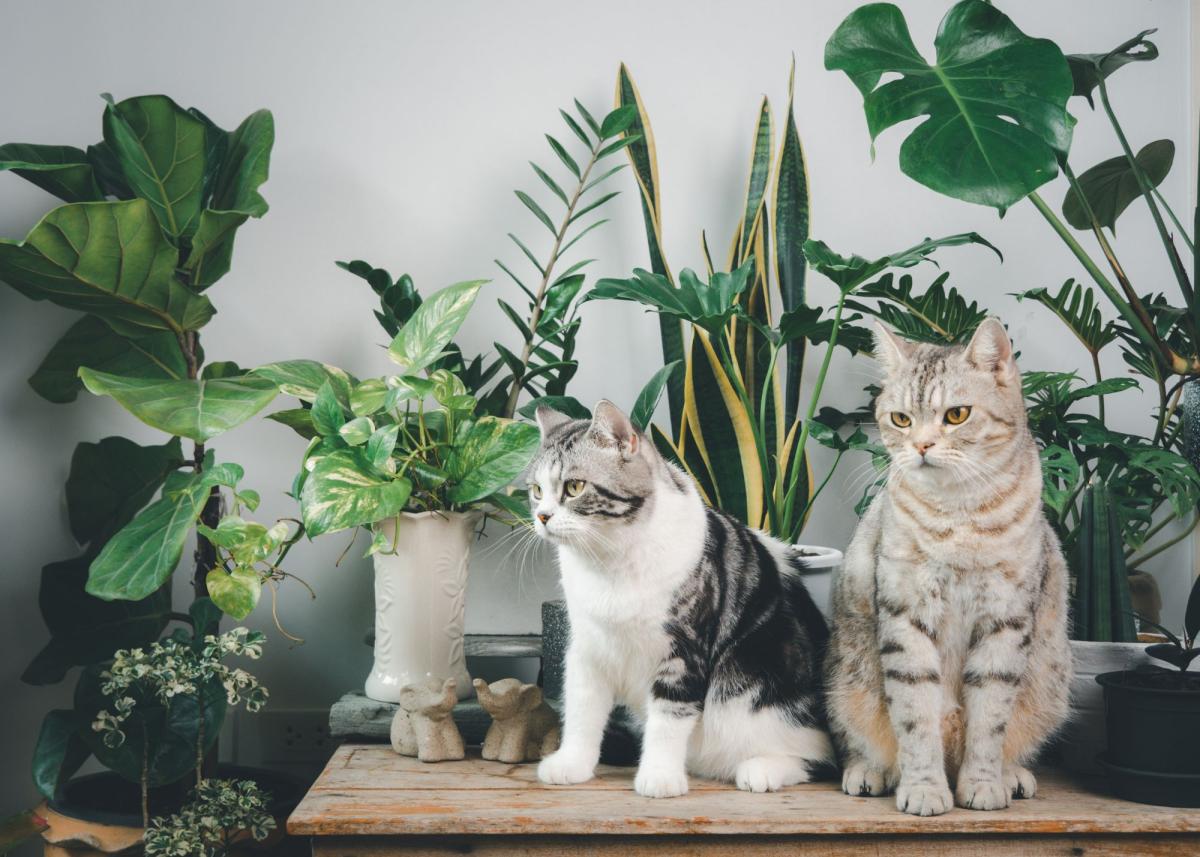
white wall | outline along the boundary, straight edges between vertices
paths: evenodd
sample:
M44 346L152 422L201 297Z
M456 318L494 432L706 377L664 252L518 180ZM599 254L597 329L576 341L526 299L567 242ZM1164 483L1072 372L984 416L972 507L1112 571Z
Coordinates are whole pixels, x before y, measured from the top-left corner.
M561 129L556 109L577 96L598 111L610 104L617 61L630 64L652 116L660 157L666 245L673 268L700 267L699 230L723 247L736 219L755 109L765 91L782 119L789 57L796 54L797 109L814 191L813 234L841 249L877 255L931 236L978 229L1007 253L1003 266L982 249L957 249L938 254L960 288L990 305L1009 322L1028 367L1085 369L1083 358L1043 310L1005 297L1010 292L1082 274L1029 205L1018 206L1001 222L992 211L944 200L901 176L895 164L900 133L886 134L872 166L859 97L845 77L822 70L822 43L854 4L846 2L645 3L621 0L595 6L550 2L368 3L243 2L82 4L46 0L6 6L0 37L0 78L6 90L0 140L85 144L99 138L100 90L119 96L163 91L230 127L258 106L273 109L278 129L265 219L243 228L232 273L210 293L220 312L203 336L209 356L249 365L298 356L318 357L364 376L387 371L369 289L333 267L333 260L360 257L412 276L427 291L460 279L491 276L495 281L461 338L466 346L487 349L497 332L512 339L490 297L515 295L491 259L519 260L506 231L540 242L539 229L510 191L537 187L526 160L552 161L541 134ZM24 382L72 315L0 288L0 475L4 567L0 577L0 696L8 704L0 739L0 810L14 809L32 797L25 766L42 712L68 697L68 687L32 690L17 675L46 638L35 608L39 567L73 552L62 505L62 485L74 443L117 432L146 440L152 436L106 399L55 407L34 396ZM371 609L370 574L357 549L335 569L345 538L335 535L296 549L291 566L319 591L314 603L296 586L285 586L279 614L308 643L291 651L276 633L261 671L279 707L321 707L361 681L370 659L361 639ZM1027 30L1054 38L1068 50L1103 51L1144 28L1159 27L1160 61L1117 74L1111 89L1137 145L1161 137L1189 140L1189 7L1185 1L1001 2ZM656 323L625 304L587 306L574 394L587 402L606 395L627 403L660 360ZM518 568L501 547L482 549L474 564L468 623L474 631L536 630L539 602L555 593L554 571L541 553ZM219 456L243 463L269 517L294 512L285 496L302 444L284 428L260 420L217 442ZM646 262L642 225L630 176L622 176L612 224L586 247L599 275L618 275ZM1120 223L1121 259L1140 283L1168 280L1149 218L1136 207ZM16 177L0 177L0 235L22 236L52 202ZM843 546L852 531L854 493L839 482L805 534L812 541ZM1079 121L1074 159L1082 168L1118 151L1102 118L1075 103ZM873 372L869 361L838 357L828 404L853 406ZM928 46L945 2L904 2L917 43ZM1183 588L1188 557L1178 553L1154 566L1173 606ZM1181 165L1164 185L1164 194L1182 212L1194 183ZM1146 425L1147 403L1127 395L1118 421L1130 429ZM827 301L832 290L813 276L812 301ZM1064 191L1058 182L1045 193L1056 205ZM264 608L252 624L270 625ZM1107 370L1123 371L1114 352Z

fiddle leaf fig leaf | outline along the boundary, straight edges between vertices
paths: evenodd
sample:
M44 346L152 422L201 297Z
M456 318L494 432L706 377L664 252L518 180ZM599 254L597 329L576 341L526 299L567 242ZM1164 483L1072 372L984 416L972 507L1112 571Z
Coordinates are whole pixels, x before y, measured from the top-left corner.
M112 436L95 443L85 442L78 444L72 457L70 471L65 488L68 513L72 534L79 544L99 543L125 525L153 497L169 474L184 464L180 441L175 437L162 446L141 446L122 437Z
M71 146L11 143L0 146L0 170L10 170L19 176L68 203L103 201L105 196L97 181L93 167L85 151Z
M157 429L202 443L250 419L274 399L278 392L275 384L265 378L251 375L205 380L155 380L122 377L84 368L79 371L87 389L94 394L110 396L141 421Z
M33 765L34 783L43 797L52 800L57 796L58 790L82 765L90 757L91 752L80 736L81 729L85 728L77 711L66 709L58 709L48 712L43 721L34 752Z
M172 237L190 236L196 231L202 206L207 152L205 124L166 96L150 95L132 98L116 103L109 97L103 120L104 140L119 159L125 179L138 196L148 201L164 231Z
M1052 41L1027 37L1005 14L983 0L962 0L950 9L941 22L934 44L937 59L932 65L916 50L901 9L890 3L872 3L856 9L839 26L825 46L825 68L844 71L864 97L864 108L872 141L886 129L907 120L925 117L901 144L900 165L904 173L932 190L963 200L1004 210L1056 176L1058 160L1065 157L1071 142L1072 121L1065 107L1075 87L1065 57ZM889 73L900 78L879 83Z
M63 307L99 315L118 333L139 337L153 330L168 330L177 333L201 328L216 312L208 300L185 287L175 276L177 252L162 232L148 203L144 200L69 204L51 210L21 242L0 239L0 278L33 300L48 300Z
M1087 206L1081 200L1074 187L1068 189L1062 208L1063 216L1072 227L1082 230L1090 230L1092 225L1086 209L1091 209L1100 225L1114 231L1116 220L1132 202L1141 197L1142 193L1133 167L1125 156L1121 155L1102 162L1078 175L1078 184ZM1175 152L1174 141L1163 139L1149 143L1135 155L1136 162L1153 187L1160 185L1171 169Z

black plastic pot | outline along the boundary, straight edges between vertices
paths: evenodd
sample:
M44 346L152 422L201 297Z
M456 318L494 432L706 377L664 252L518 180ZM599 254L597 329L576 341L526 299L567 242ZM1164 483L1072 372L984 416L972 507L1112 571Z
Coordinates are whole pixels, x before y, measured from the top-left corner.
M1120 671L1100 674L1095 680L1104 688L1107 731L1110 746L1100 758L1117 796L1136 802L1167 806L1200 807L1200 684L1193 679L1190 686L1180 686L1172 673L1164 671Z

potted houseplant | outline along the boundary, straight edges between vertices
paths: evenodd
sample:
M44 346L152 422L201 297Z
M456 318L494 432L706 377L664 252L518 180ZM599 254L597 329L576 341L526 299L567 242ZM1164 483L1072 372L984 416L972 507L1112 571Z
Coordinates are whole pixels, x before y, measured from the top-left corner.
M49 712L43 724L33 759L34 781L60 820L69 816L74 830L118 819L140 837L151 815L169 814L183 805L189 782L217 778L215 742L230 696L212 673L171 702L152 709L139 692L121 711L108 710L102 675L130 653L181 647L199 653L219 636L222 612L240 620L254 608L261 590L286 576L278 564L299 535L284 521L268 526L241 517L258 506L258 494L240 485L242 467L217 460L209 442L266 406L277 394L276 385L227 362L205 362L199 333L215 311L206 291L229 270L235 232L249 217L261 217L268 207L257 190L266 179L274 134L271 113L259 110L229 133L195 109L185 110L163 95L148 95L105 104L102 141L88 148L11 143L0 147L0 165L64 200L19 241L0 240L0 279L27 296L85 312L46 356L29 384L50 402L72 402L81 388L112 397L141 421L166 433L162 444L143 446L116 436L76 447L66 488L69 521L81 552L43 568L39 603L52 638L22 675L35 686L61 681L71 669L81 668L72 707ZM188 613L172 609L171 580L192 534L197 542L190 578L196 598ZM93 728L102 709L137 728L140 741L115 747ZM110 770L82 783L71 777L93 755ZM299 797L294 786L254 773L281 801ZM48 842L61 835L64 823L45 831ZM187 625L159 640L171 621ZM151 745L149 770L140 762Z
M1182 638L1160 625L1150 622L1167 640L1146 647L1146 655L1171 667L1148 666L1135 670L1122 670L1100 674L1096 680L1103 688L1108 734L1121 736L1120 740L1111 742L1101 759L1116 793L1125 799L1158 805L1200 807L1200 674L1189 672L1189 666L1200 653L1195 641L1200 631L1200 578L1193 585L1186 608Z
M858 317L845 313L847 300L890 267L915 266L940 245L987 242L973 234L926 241L907 250L870 261L857 256L846 258L808 237L809 197L804 161L789 92L789 105L778 158L773 157L770 105L765 98L759 108L752 144L751 172L724 274L714 263L704 238L708 283L688 269L673 277L661 246L661 209L656 156L648 117L628 69L619 68L617 94L618 103L638 108L629 133L641 135L628 149L641 191L652 271L636 271L632 278L601 280L586 298L638 301L659 315L665 367L682 366L684 371L667 375L670 430L651 426L652 436L662 452L690 472L707 501L787 542L798 541L813 506L846 452L871 447L862 429L841 430L845 421L821 421L818 405L834 348L841 345L853 354L870 346L869 333L851 323ZM836 304L828 312L805 303L807 266L827 276L839 290ZM817 593L819 605L828 603L828 574L842 557L837 549L800 546L826 591ZM800 385L809 344L827 345L812 391L805 401ZM835 458L828 472L814 479L807 452L809 439L833 449ZM780 316L772 318L773 295Z
M1076 595L1074 656L1080 676L1073 686L1073 705L1085 713L1073 721L1064 746L1087 762L1103 744L1094 675L1144 659L1128 616L1111 608L1110 595L1128 604L1126 562L1134 566L1183 537L1195 526L1195 467L1182 462L1188 419L1179 405L1184 392L1200 372L1200 343L1195 326L1198 304L1184 259L1190 254L1195 277L1195 243L1156 188L1169 172L1176 147L1168 140L1152 141L1135 152L1109 98L1106 79L1124 66L1155 59L1159 51L1143 32L1109 52L1066 55L1052 41L1028 37L999 9L981 0L961 0L946 14L938 33L936 62L930 65L912 44L900 9L883 3L860 7L845 19L826 44L825 67L844 71L861 92L872 138L903 119L928 116L910 132L900 149L900 170L925 186L953 198L1005 210L1028 199L1117 314L1104 322L1093 290L1069 280L1057 293L1040 288L1023 294L1052 310L1089 352L1097 376L1093 385L1072 385L1059 380L1043 391L1058 409L1089 398L1097 402L1097 416L1075 413L1043 423L1050 512L1069 547ZM1184 306L1175 306L1161 294L1138 290L1118 258L1113 230L1116 219L1133 203L1144 205L1152 218ZM1160 400L1148 439L1118 434L1104 427L1104 398L1129 386L1133 380L1100 378L1098 352L1115 342L1132 372L1146 379ZM1069 158L1073 123L1066 107L1074 96L1093 106L1096 93L1113 130L1118 155L1076 175ZM1038 190L1061 173L1068 184L1060 216ZM1071 229L1089 233L1101 253L1094 259ZM1181 533L1165 539L1163 529L1175 518L1191 522ZM1120 530L1121 541L1098 550L1106 532ZM1084 608L1079 594L1101 595L1104 603ZM1070 544L1086 522L1091 535L1076 546ZM918 85L926 95L918 103L907 96ZM1110 481L1114 466L1128 478ZM899 76L881 84L885 73Z

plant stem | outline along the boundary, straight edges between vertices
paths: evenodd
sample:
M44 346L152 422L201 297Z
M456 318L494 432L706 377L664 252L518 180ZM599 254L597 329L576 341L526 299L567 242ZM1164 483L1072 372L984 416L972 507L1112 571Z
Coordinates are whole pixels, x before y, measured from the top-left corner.
M524 380L524 375L533 351L533 340L537 335L538 328L544 311L544 301L566 232L571 222L575 209L587 183L588 176L597 162L597 156L605 140L598 139L597 143L591 150L588 161L568 202L565 214L556 233L550 255L544 270L542 280L536 293L529 324L530 339L525 342L520 356L521 362L521 373L515 373L503 414L507 418L511 418L515 412Z
M1139 164L1112 108L1103 74L1099 75L1098 86L1102 104L1138 183L1169 257L1186 303L1189 309L1195 310L1195 297L1187 274L1174 250L1173 243L1154 198L1152 185Z
M1131 567L1135 567L1160 554L1171 547L1187 538L1195 529L1200 516L1193 516L1191 523L1183 530L1178 534L1155 548L1140 556L1131 559L1127 562ZM1173 515L1166 520L1169 521L1174 520L1177 516Z
M1152 191L1155 197L1161 204L1176 227L1179 235L1188 247L1189 251L1195 252L1195 247L1193 241L1167 201L1162 195L1156 186Z
M143 745L141 773L140 777L141 793L141 810L144 829L148 829L150 824L148 785L149 775L149 735L143 722Z
M1096 381L1098 385L1102 380L1101 368L1099 361L1098 351L1090 351ZM1101 423L1105 423L1105 398L1102 394L1098 396L1098 416Z

